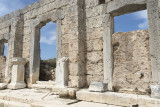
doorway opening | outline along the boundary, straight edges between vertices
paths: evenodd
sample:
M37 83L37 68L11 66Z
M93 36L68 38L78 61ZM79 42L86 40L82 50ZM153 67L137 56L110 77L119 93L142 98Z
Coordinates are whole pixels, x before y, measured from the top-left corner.
M7 64L6 65L7 60L7 56L8 50L7 52L8 43L7 42L9 41L5 40L1 40L0 43L0 83L3 83L5 79L5 74L6 66Z
M142 10L144 11L140 11L132 13L114 17L114 34L112 35L113 55L114 59L114 63L113 82L114 90L118 92L128 92L140 94L149 93L147 90L149 90L150 79L151 75L149 47L149 42L148 23L148 19L147 10ZM147 77L148 82L144 81Z
M40 29L40 66L39 81L55 81L55 77L56 61L56 23L53 23L52 21L48 23Z

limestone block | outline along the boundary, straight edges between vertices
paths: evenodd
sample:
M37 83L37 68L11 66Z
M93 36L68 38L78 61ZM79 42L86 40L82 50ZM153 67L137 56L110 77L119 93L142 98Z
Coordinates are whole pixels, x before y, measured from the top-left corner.
M93 39L95 40L91 40L87 41L87 47L86 45L87 49L85 50L90 51L101 51L103 48L103 40L101 39Z
M67 43L63 44L61 46L61 53L67 55L69 50L69 44Z
M78 72L80 71L84 71L84 67L83 63L70 63L69 66L70 75L81 75L85 72Z
M107 9L106 7L107 13L113 14L111 15L117 16L131 12L133 12L138 11L146 9L146 1L148 0L111 0L108 4ZM131 5L133 6L130 6Z
M107 84L100 82L94 82L92 83L91 83L89 87L89 91L94 92L103 92L107 91Z
M69 54L70 55L69 58L70 62L74 62L72 63L77 62L84 61L84 52L74 51L70 51Z
M27 87L26 86L26 84L24 82L24 78L25 68L26 60L22 58L18 57L14 57L12 60L12 77L11 82L8 86L9 89L19 89Z
M0 83L3 83L5 78L5 74L6 64L6 57L4 56L0 56Z
M85 1L86 7L87 8L93 7L99 4L99 0L87 0Z
M152 85L150 86L151 88L151 96L152 98L156 98L160 99L160 85Z
M102 10L102 7L100 6L96 6L93 8L87 8L86 11L86 16L87 18L94 17L101 14Z
M0 83L0 90L6 89L7 87L7 83Z
M95 39L102 38L102 29L104 28L100 27L96 28L97 27L93 28L88 29L90 28L88 28L86 32L87 35L86 40L87 40Z
M87 28L101 27L102 27L102 16L98 16L90 18L89 17L86 21L86 24Z
M59 96L62 98L72 98L70 99L76 98L76 93L78 90L79 89L71 88L63 88L65 89L61 89L59 93Z
M150 60L149 41L149 36L148 31L144 30L136 30L138 31L126 32L122 32L116 33L112 35L112 41L114 57L114 63L113 82L114 89L117 91L123 90L124 93L124 91L144 93L149 93L151 80L151 67Z
M68 90L64 89L61 89L59 93L59 95L61 98L65 98L68 97Z
M102 51L95 51L91 52L88 52L87 56L87 60L88 60L94 63L101 62L103 58L103 54Z
M80 88L84 87L84 85L86 81L85 82L85 77L83 76L84 74L80 76L69 76L69 81L70 79L69 84L68 86L72 88L76 87Z
M68 58L66 57L62 57L64 58L59 59L56 66L56 85L59 85L63 87L68 86L68 75L69 77L68 68Z
M75 88L71 89L68 89L69 93L68 91L69 97L70 98L76 98L76 93L78 89L73 89Z
M85 43L83 41L76 39L78 40L70 40L69 45L69 51L77 51L75 50L83 51L84 49L83 44Z

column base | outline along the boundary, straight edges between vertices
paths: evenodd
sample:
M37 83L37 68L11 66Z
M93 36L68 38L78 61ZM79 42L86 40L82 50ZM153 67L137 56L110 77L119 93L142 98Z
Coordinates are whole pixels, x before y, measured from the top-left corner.
M24 83L10 83L7 87L7 88L15 90L18 89L22 89L26 87L26 84Z
M154 98L160 99L160 85L152 85L150 86L151 90L151 97Z

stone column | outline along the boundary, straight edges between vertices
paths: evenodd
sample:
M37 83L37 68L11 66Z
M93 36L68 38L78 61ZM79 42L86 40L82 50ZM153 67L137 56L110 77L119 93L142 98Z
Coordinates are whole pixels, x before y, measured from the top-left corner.
M26 60L22 58L18 57L14 57L12 60L12 77L11 82L8 86L9 89L19 89L27 87L26 86L26 85L24 81L25 68Z
M33 27L31 37L31 42L30 57L30 74L29 85L28 83L29 87L33 84L37 82L36 81L40 80L39 79L40 62L40 41L39 43L40 39L40 28Z
M0 56L4 56L4 47L5 47L3 42L1 40L0 45Z
M103 32L103 55L104 71L104 83L107 83L108 85L108 90L112 90L112 83L113 67L113 54L112 39L112 35L114 32L114 17L113 17L109 14L105 14L103 17L103 29L104 27Z
M149 22L149 37L150 47L151 63L152 78L151 93L151 97L158 98L160 98L160 13L159 15L160 11L160 0L148 0L147 3L148 16Z

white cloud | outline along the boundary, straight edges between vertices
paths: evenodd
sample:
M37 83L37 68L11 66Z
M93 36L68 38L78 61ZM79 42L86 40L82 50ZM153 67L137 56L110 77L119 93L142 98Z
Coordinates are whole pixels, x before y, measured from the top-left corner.
M56 39L56 31L50 31L46 33L48 34L48 36L42 35L40 39L40 42L45 44L52 45L55 43Z
M40 42L45 44L52 45L54 44L56 39L56 35L53 35L47 38L46 36L41 36Z
M52 31L48 32L48 33L52 35L56 35L56 31Z
M1 0L0 3L0 16L4 16L4 15L16 10L19 9L23 8L25 5L25 3L21 0L12 0L14 1L8 0Z
M147 29L148 27L148 21L147 10L142 10L144 11L141 11L134 13L134 15L138 20L142 20L142 21L138 26L138 28L143 29Z

